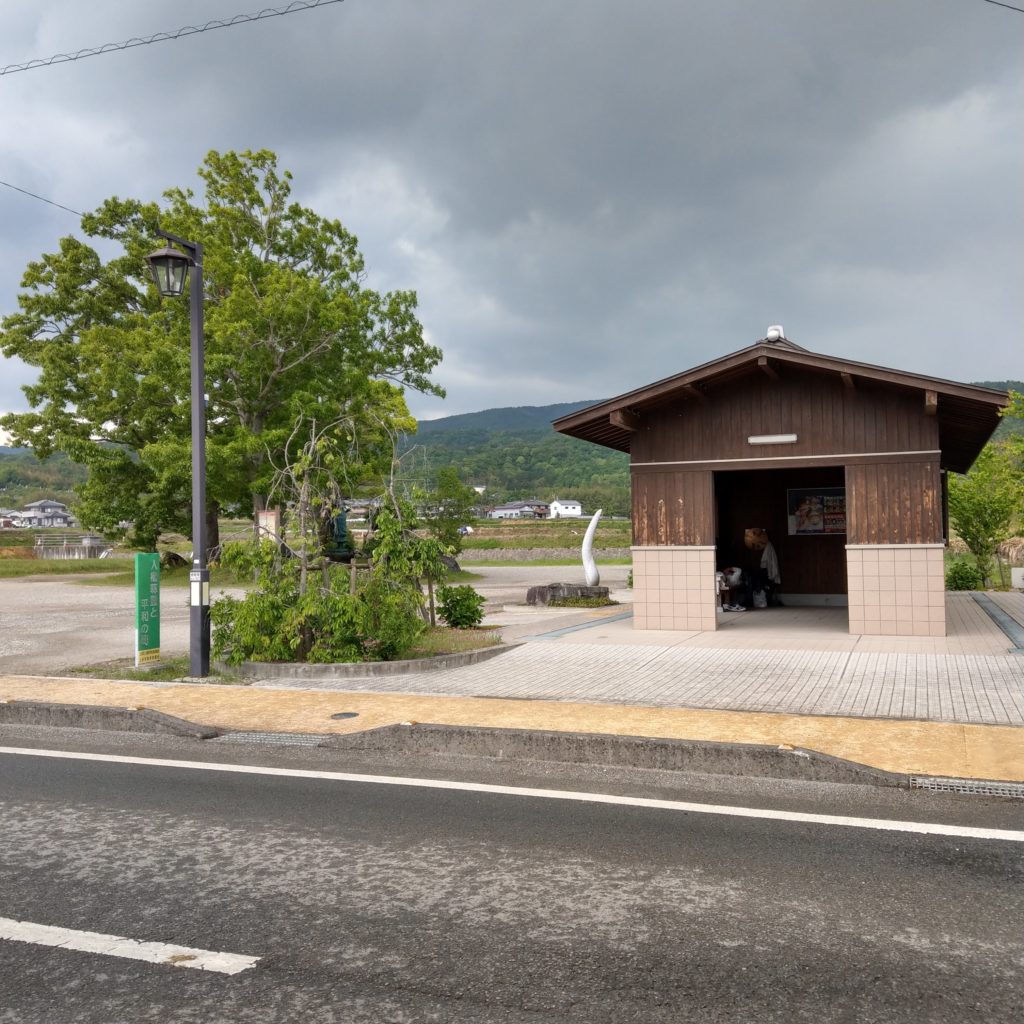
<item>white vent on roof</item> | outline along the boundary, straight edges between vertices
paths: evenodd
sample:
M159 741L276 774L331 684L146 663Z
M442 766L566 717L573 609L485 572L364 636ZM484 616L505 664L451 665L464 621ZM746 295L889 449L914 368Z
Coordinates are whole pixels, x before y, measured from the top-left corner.
M785 338L784 330L782 325L772 325L768 327L766 334L766 340L770 342L775 342Z

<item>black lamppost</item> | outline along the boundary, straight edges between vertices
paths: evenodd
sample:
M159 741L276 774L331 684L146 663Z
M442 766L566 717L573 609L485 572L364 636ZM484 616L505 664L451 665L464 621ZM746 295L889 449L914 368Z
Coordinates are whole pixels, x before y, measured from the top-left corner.
M189 268L193 268L190 287L192 483L192 519L193 559L190 571L190 677L208 677L210 662L209 572L207 564L205 413L203 312L204 296L202 246L158 229L156 234L183 247L186 253L169 246L149 254L146 259L161 295L171 297L182 296Z

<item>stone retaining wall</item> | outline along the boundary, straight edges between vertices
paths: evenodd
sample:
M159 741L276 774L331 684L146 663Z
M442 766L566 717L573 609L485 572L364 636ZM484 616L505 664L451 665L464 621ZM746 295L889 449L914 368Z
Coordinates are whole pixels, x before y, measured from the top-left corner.
M546 559L557 560L575 559L582 562L581 548L503 548L499 549L471 549L462 551L457 557L460 564L485 561L537 561ZM595 561L600 565L602 559L629 559L632 551L627 547L594 550Z

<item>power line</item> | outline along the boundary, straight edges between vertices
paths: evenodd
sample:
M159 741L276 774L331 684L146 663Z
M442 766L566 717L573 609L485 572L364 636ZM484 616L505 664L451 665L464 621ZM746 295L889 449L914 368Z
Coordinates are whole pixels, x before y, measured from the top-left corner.
M1020 13L1024 14L1024 8L1017 7L1007 3L1001 2L1001 0L983 0L986 2Z
M300 11L342 2L344 0L294 0L283 8L268 8L255 13L237 15L228 19L214 20L199 26L187 26L172 32L161 32L145 38L134 38L121 42L104 44L98 47L83 49L70 54L60 54L44 59L37 59L21 64L10 65L0 69L0 76L67 62L164 41L170 41L193 35L277 16L282 16Z
M59 208L80 217L85 215L68 207L5 181L0 180L0 185L7 187L48 204Z

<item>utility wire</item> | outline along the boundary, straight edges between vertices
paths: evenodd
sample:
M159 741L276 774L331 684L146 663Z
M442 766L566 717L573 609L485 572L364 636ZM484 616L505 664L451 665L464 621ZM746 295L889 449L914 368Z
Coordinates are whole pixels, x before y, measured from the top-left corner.
M5 181L0 180L0 185L7 187L48 204L59 208L80 217L85 215L68 207Z
M37 59L21 64L9 65L0 69L1 76L100 55L108 52L124 50L163 41L170 41L192 35L297 12L342 2L344 0L294 0L283 8L268 8L255 13L237 15L228 19L214 20L198 26L187 26L171 32L161 32L145 38L134 38L121 42L104 44L98 47L88 48L68 54L60 54L44 59Z
M1024 8L1017 7L1007 3L1001 2L1001 0L983 0L985 2L1011 10L1020 13L1024 14Z

